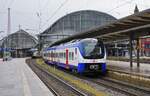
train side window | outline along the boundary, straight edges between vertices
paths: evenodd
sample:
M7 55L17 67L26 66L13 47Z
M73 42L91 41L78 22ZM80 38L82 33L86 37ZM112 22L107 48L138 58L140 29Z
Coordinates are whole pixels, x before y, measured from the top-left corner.
M75 54L77 54L77 48L75 48Z
M55 59L56 57L56 53L54 53Z
M61 57L63 60L63 53L61 53Z
M62 54L62 60L63 58L63 52Z
M57 53L55 53L56 56L55 57L57 58Z
M57 57L59 58L59 51L57 54L58 56Z
M64 54L62 52L62 60L64 58Z
M52 51L52 57L53 59L53 55L54 55Z
M60 53L60 57L62 60L62 53Z
M72 51L72 57L71 55L73 61L74 59L74 53Z
M71 52L69 52L69 60L73 59L71 57Z
M64 60L66 57L66 53L64 53Z

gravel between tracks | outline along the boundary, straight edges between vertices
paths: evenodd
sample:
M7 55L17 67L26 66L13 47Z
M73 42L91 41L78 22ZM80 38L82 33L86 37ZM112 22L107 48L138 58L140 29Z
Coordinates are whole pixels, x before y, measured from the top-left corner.
M88 96L85 94L83 94L77 91L76 91L69 86L68 86L64 83L61 82L63 81L58 80L58 78L54 76L52 75L54 74L50 74L48 71L44 70L43 72L43 69L38 66L34 64L32 64L30 63L29 65L34 71L42 80L43 82L44 80L44 84L45 82L47 86L52 86L50 87L54 89L52 90L56 90L54 91L58 93L54 95L59 96ZM34 63L33 61L32 63Z
M70 75L72 76L70 76L73 80L82 82L90 86L92 86L92 88L100 92L102 92L106 93L107 96L128 96L120 92L113 90L112 89L107 87L101 86L95 83L90 81L83 78L84 79L80 78L79 78L75 76L74 76L65 72L64 73L63 71L64 75L69 76ZM79 87L75 85L74 85L72 86ZM61 88L59 86L59 85L57 87ZM35 59L34 62L35 64ZM48 66L51 67L53 66ZM85 89L84 91L86 92ZM58 70L57 68L56 70ZM81 90L83 90L82 88ZM101 96L100 94L99 96ZM59 69L59 71L60 71L60 70ZM87 77L86 76L86 78L87 78ZM90 78L91 78L91 77L90 76ZM67 82L68 82L68 81L67 80ZM64 94L64 96L65 96L65 95ZM66 96L67 96L67 95L66 94ZM90 94L90 96L91 96L91 95Z

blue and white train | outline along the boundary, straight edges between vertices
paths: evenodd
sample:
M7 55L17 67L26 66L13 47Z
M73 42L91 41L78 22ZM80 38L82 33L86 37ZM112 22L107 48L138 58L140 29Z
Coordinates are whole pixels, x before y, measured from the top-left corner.
M53 64L57 66L72 70L73 72L82 73L100 73L105 74L106 70L106 52L105 48L103 44L103 42L96 40L98 39L92 38L87 38L85 39L75 40L67 43L56 46L50 47L43 50L43 52L42 56L46 63L51 64Z

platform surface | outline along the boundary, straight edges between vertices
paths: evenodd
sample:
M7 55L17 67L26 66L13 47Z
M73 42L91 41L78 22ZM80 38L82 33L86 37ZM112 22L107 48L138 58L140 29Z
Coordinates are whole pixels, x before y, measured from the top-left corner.
M53 96L53 95L40 79L38 77L28 66L25 62L25 58L21 58L19 59L12 59L11 61L7 61L3 62L4 61L0 60L0 96Z
M130 64L130 62L118 61L111 60L107 60L107 64L108 68L110 68L122 71L130 72L142 75L145 75L150 76L150 64L142 63L140 63L140 67L138 69L137 64L138 63L133 63L133 67L131 69Z

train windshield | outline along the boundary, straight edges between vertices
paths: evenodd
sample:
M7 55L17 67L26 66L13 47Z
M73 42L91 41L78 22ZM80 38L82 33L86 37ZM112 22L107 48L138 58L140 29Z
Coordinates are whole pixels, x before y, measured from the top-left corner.
M104 57L104 46L102 42L100 41L95 40L91 40L89 41L88 39L87 41L83 41L82 44L82 48L83 46L82 50L83 54L82 54L85 59L99 59Z

